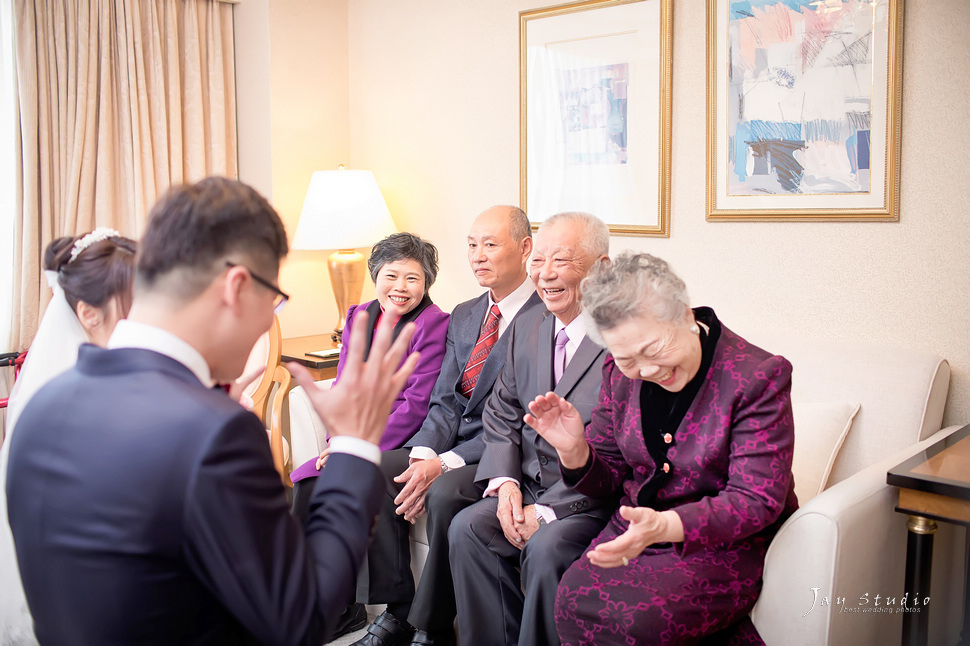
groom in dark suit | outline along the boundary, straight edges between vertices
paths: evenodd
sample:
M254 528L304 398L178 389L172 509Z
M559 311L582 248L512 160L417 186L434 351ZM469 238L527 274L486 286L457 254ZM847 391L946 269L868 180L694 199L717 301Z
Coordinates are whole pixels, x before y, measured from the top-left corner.
M459 630L462 644L541 646L559 643L554 618L556 590L562 574L603 527L611 508L566 486L562 479L556 450L522 420L532 400L552 390L574 405L586 424L597 401L605 352L587 337L581 312L580 283L594 264L608 259L609 233L605 224L587 213L562 213L546 219L537 231L530 272L547 310L533 310L519 318L511 328L507 359L483 414L485 448L475 476L485 497L457 514L449 529L450 559L457 600Z
M454 307L448 327L445 358L432 395L428 416L420 429L402 449L385 452L381 463L388 483L372 545L368 551L367 573L358 589L359 601L389 606L357 644L363 646L454 644L455 601L448 557L447 531L452 518L459 510L479 499L481 492L474 484L476 467L484 448L481 415L506 356L508 326L529 311L542 306L525 268L532 249L531 226L523 210L510 206L495 206L483 212L473 222L468 237L468 261L477 280L488 292ZM409 524L426 513L429 552L416 592L410 570Z
M292 519L261 422L212 384L231 382L241 374L250 350L288 297L277 287L278 265L288 250L284 229L274 209L249 186L224 178L210 178L193 185L172 188L154 207L137 254L134 302L128 320L119 322L106 350L82 345L76 367L50 382L26 406L12 442L7 480L8 510L22 579L41 644L314 644L324 642L354 584L383 488L377 447L391 404L415 365L415 356L401 363L413 329L404 331L390 348L391 321L381 325L367 362L362 363L364 332L354 333L341 385L327 393L315 390L306 372L295 371L331 432L333 455L314 492L306 527Z

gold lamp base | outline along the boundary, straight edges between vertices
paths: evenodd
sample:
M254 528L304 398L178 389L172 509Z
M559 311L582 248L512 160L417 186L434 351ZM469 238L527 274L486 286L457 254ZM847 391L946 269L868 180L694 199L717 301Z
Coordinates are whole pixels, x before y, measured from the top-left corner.
M338 341L342 336L347 312L350 306L359 304L362 290L365 268L365 257L356 250L339 250L331 254L328 258L328 267L331 284L338 310L338 322L334 330Z

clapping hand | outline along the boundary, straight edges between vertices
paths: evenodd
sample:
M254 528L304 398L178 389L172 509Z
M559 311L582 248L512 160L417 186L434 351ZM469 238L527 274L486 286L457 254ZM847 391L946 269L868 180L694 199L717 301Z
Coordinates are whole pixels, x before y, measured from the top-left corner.
M669 542L681 542L684 538L683 525L678 514L671 510L660 512L648 507L637 507L621 506L619 511L622 518L630 522L627 530L614 539L599 545L588 553L587 557L593 565L606 568L625 566L632 560L641 554L645 548L656 543Z
M529 413L524 416L523 421L533 428L556 449L562 465L567 468L574 469L582 468L586 463L589 456L589 447L585 438L583 421L577 409L570 403L552 392L535 398L529 405Z
M287 366L300 386L304 388L315 411L326 425L331 436L347 436L360 438L378 445L384 433L391 406L418 363L419 353L412 353L401 363L415 329L413 322L405 325L398 337L391 343L394 322L390 316L382 317L375 334L368 361L363 360L365 338L368 333L368 314L363 312L354 318L346 363L338 383L329 389L318 386L305 367L291 362Z

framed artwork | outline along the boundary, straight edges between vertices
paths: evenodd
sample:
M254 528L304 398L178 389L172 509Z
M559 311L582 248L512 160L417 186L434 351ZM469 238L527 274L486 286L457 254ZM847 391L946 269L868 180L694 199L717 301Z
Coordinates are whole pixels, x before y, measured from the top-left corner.
M708 0L707 218L713 220L897 221L900 156L903 0Z
M609 224L611 233L669 237L672 0L588 0L574 3L520 12L520 181L521 203L535 224L556 213L566 211L588 211Z

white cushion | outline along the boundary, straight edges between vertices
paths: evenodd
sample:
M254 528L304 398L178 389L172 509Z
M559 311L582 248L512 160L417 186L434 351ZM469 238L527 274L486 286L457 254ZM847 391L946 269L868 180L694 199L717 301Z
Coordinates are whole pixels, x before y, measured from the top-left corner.
M793 413L795 429L795 442L794 457L792 469L794 476L796 494L800 503L804 503L819 494L826 488L833 466L840 450L848 435L854 419L861 408L860 404L841 402L799 402L793 404Z
M286 437L281 437L282 444L284 468L291 469L293 468L290 462L291 458L290 453L290 445ZM267 436L270 443L272 440L272 429L266 429Z
M302 387L297 386L291 390L288 398L289 408L290 439L292 447L292 464L294 468L300 466L309 460L318 456L328 445L327 437L328 433L326 426L315 412L308 396ZM319 386L329 388L332 384L333 380L316 381Z

